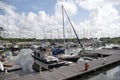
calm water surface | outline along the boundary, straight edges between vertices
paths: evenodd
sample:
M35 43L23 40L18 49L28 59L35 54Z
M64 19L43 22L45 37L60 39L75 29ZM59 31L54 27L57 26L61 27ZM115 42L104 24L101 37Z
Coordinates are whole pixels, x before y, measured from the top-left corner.
M33 50L27 49L22 49L18 55L13 57L13 59L16 63L22 67L22 70L20 71L15 72L20 75L24 75L34 73L34 69L33 71L32 66L34 62L34 61L31 55L32 51Z
M116 64L109 66L105 68L99 70L91 73L89 74L87 74L79 78L75 79L76 80L120 80L120 63L116 63Z

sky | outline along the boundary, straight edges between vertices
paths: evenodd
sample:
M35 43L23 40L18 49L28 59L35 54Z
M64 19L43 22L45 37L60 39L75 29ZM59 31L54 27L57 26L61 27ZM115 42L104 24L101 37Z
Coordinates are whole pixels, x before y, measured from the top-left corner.
M59 38L63 38L63 34L62 17L62 10L61 5L63 5L75 29L80 39L81 38L87 37L85 38L91 38L98 37L96 38L105 37L120 37L120 0L0 0L0 27L4 28L5 31L1 34L2 36L12 38L35 38L39 39L52 38L50 39ZM71 38L75 37L75 35L70 25L66 16L67 15L64 15L65 21L65 37L67 38Z

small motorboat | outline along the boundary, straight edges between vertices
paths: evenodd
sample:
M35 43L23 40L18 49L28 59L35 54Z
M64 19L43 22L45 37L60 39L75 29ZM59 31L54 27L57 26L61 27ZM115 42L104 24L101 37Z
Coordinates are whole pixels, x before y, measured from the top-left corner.
M9 62L3 62L3 66L6 67L12 67L14 65L7 63Z

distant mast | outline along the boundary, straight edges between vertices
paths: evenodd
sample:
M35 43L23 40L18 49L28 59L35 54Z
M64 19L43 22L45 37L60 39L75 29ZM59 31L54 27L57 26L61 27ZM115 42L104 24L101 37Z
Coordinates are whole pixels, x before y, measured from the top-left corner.
M83 30L83 34L84 34L83 38L86 38L86 31L84 27Z
M64 16L63 5L62 6L62 15L63 27L63 33L64 43L65 45L65 32L64 21Z
M2 28L0 25L0 37L2 37L2 32L4 32L3 26Z

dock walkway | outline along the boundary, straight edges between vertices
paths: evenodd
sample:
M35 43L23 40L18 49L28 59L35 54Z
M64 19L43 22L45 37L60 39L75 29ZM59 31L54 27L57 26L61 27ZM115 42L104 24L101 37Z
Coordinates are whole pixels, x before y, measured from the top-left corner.
M93 60L89 62L88 61L89 67L90 68L86 71L84 71L84 64L83 62L76 64L78 63L69 66L65 66L61 68L55 69L52 71L47 71L39 73L31 74L18 77L14 78L5 78L5 80L66 80L74 77L79 76L81 75L95 70L106 66L116 62L119 62L120 60L120 50L107 50L104 49L100 50L94 51L102 54L110 54L112 55L104 58L102 58Z

